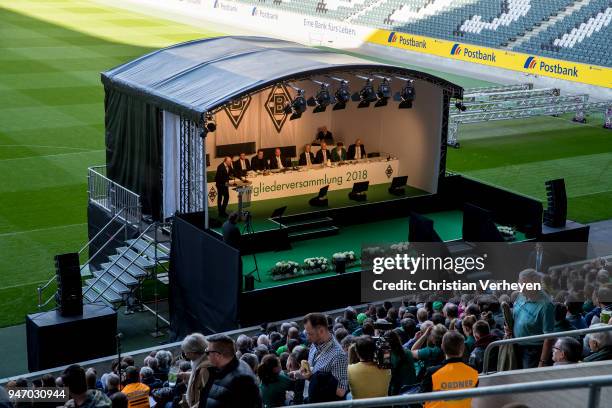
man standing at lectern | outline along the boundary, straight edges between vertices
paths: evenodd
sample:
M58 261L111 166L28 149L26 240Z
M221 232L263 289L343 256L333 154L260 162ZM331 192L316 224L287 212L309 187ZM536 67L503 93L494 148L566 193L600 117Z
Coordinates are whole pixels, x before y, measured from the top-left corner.
M233 175L232 160L230 156L226 156L221 164L217 168L215 179L218 194L217 197L218 215L223 218L227 217L226 209L229 201L229 191L228 182Z

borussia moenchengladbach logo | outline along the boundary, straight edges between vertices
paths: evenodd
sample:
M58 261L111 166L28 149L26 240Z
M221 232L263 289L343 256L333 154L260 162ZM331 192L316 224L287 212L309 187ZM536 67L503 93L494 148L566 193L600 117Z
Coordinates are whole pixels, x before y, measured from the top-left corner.
M288 116L284 111L285 106L291 102L291 97L287 89L284 84L276 84L272 89L265 102L265 108L273 122L278 133L280 133L282 128L286 121Z
M243 118L250 104L252 96L248 95L240 99L232 101L224 109L230 120L235 128L238 129L239 125Z

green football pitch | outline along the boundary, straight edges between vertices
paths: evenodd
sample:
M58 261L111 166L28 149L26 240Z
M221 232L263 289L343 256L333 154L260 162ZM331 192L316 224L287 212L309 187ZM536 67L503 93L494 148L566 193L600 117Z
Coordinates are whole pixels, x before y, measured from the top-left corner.
M218 34L189 26L103 6L95 2L60 0L21 1L0 1L0 214L0 327L23 322L25 314L36 310L36 287L53 274L53 254L78 250L87 240L86 215L86 170L88 166L104 163L104 141L103 92L99 73L157 48L183 41ZM570 218L583 222L612 218L612 133L601 128L602 118L590 116L589 125L576 125L568 117L535 119L466 126L460 130L461 149L449 151L448 168L540 199L545 197L543 183L546 179L565 177L567 184ZM487 85L481 81L446 73L427 70L466 87Z

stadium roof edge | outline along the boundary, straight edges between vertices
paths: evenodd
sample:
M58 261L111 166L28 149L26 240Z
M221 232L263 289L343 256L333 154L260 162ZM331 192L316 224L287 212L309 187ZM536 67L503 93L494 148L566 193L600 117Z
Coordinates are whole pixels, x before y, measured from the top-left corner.
M185 42L157 50L131 61L101 73L101 80L105 86L143 99L163 109L198 120L207 112L212 112L230 101L280 82L286 82L339 71L378 71L427 81L451 92L451 97L462 97L463 88L446 80L427 73L389 64L377 63L353 56L305 46L292 42L263 37L227 36Z

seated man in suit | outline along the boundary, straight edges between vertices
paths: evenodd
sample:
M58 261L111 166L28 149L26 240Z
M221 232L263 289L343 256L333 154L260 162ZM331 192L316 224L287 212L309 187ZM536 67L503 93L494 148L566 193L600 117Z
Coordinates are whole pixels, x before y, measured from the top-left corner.
M331 160L331 154L327 148L327 144L324 142L321 143L321 148L317 153L315 158L315 162L318 164L326 164L328 160Z
M232 212L222 226L223 237L223 241L229 245L237 249L240 249L240 242L241 234L239 229L237 225L236 225L239 219L239 212Z
M215 182L218 194L217 199L218 213L219 217L227 217L226 209L229 201L229 191L228 182L233 175L232 160L230 156L226 156L221 164L217 168L215 176Z
M361 159L366 158L366 152L364 146L361 141L361 139L357 139L353 145L352 143L349 147L347 155L348 156L348 160L357 160Z
M275 151L274 156L270 161L270 169L277 169L281 170L285 168L291 167L291 164L289 160L281 156L281 152L280 148L276 148Z
M240 153L239 158L239 159L234 162L233 167L235 172L235 176L242 177L246 176L247 172L251 170L251 166L248 158L246 158L246 154L244 153Z
M345 148L343 147L343 143L339 141L339 143L338 141L336 147L331 153L331 158L332 162L336 162L345 161L347 158L347 152Z
M307 166L311 165L315 163L315 156L311 151L311 145L306 143L303 154L302 152L299 159L299 165L302 166Z
M334 142L333 136L331 132L325 127L327 126L322 126L319 130L316 136L316 137L315 141L320 143L325 142L329 144L333 144Z
M269 169L269 166L268 161L264 156L264 151L261 149L259 149L256 156L254 156L251 160L251 169L255 171L263 171Z

